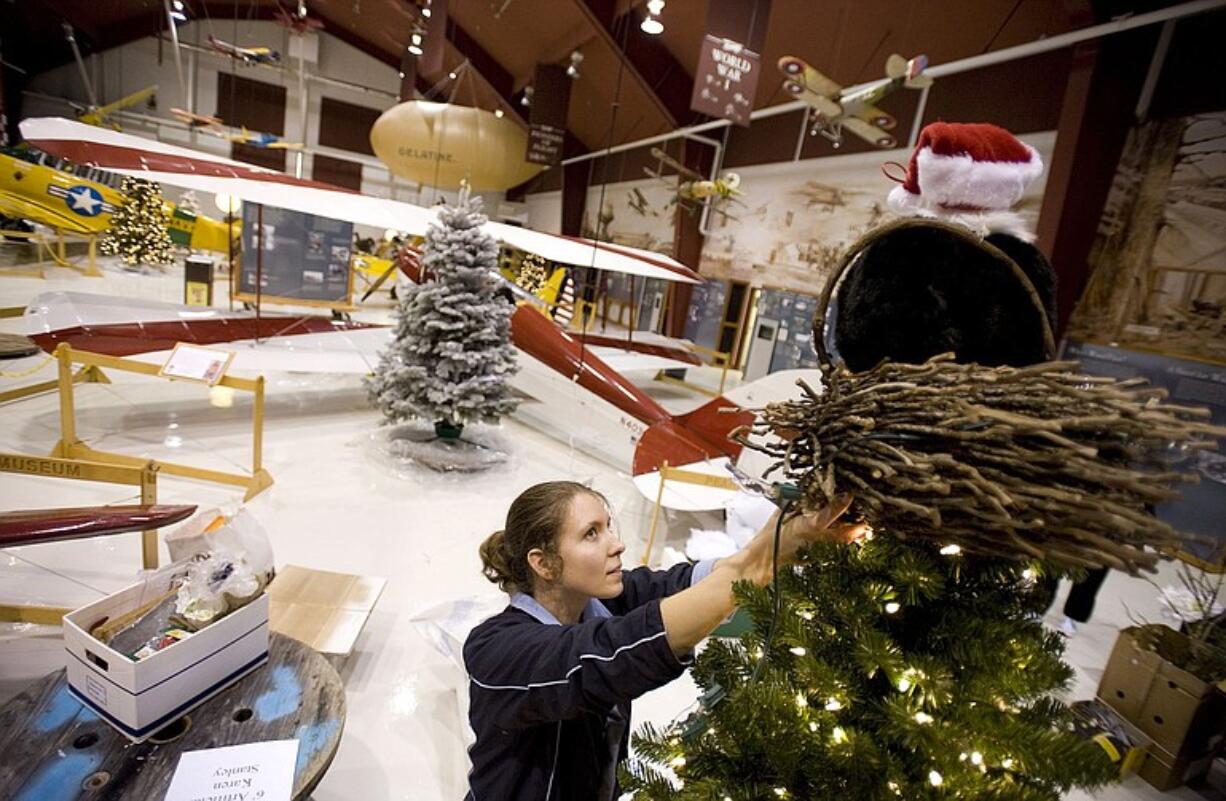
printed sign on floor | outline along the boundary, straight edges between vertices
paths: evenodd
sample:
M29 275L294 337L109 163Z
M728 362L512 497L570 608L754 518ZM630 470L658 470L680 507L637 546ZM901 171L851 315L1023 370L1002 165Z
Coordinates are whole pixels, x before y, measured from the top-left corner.
M289 801L292 795L294 775L298 752L299 740L281 740L186 752L182 754L164 801L200 801L224 798L240 801Z

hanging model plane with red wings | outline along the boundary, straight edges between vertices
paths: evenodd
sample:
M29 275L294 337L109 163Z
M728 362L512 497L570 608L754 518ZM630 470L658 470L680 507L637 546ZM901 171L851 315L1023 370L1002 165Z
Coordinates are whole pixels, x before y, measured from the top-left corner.
M883 97L900 88L921 89L931 86L932 78L922 73L927 66L927 56L921 55L909 60L898 54L891 54L886 63L887 79L850 93L797 56L784 56L779 59L778 67L785 77L783 87L790 93L811 106L811 134L822 134L836 149L841 145L844 128L884 150L897 146L897 139L890 132L897 124L893 116L875 106Z
M525 398L516 416L641 478L664 464L722 472L722 465L740 454L740 446L727 440L727 433L752 418L725 397L718 398L687 414L674 416L627 378L626 374L697 365L698 359L669 338L637 332L628 340L569 333L528 302L519 306L512 319L512 338L520 354L520 369L512 384ZM81 349L161 362L179 341L227 348L236 354L231 370L371 373L391 338L391 328L325 318L260 315L77 293L47 293L30 302L25 318L25 331L49 353L62 341ZM81 163L199 191L230 194L248 201L423 235L436 218L437 210L361 195L208 154L53 118L22 121L22 135L33 147ZM485 230L505 244L560 263L687 283L700 283L702 278L671 258L641 250L489 222ZM635 484L654 501L656 483L649 480ZM684 499L670 504L686 508Z

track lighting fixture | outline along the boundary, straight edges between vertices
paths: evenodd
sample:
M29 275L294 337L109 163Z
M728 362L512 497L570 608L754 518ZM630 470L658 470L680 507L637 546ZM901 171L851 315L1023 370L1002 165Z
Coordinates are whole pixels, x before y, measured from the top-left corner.
M584 56L579 50L574 50L570 55L570 63L566 70L566 75L572 79L578 79L580 75L579 65L582 63Z
M663 32L664 28L662 23L659 19L665 4L665 0L650 0L647 3L647 14L639 27L642 31L651 35L657 35Z

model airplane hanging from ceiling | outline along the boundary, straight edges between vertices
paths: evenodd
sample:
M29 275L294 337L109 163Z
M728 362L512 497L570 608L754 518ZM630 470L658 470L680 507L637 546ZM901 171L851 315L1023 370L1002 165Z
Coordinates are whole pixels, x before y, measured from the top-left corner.
M931 85L932 77L922 74L927 65L927 56L920 55L908 61L902 55L892 54L886 64L887 79L851 93L796 56L784 56L779 59L778 67L785 77L784 89L811 106L811 134L822 134L836 149L841 145L844 129L883 149L894 148L898 140L888 132L896 127L896 121L891 115L875 106L883 97L900 88L921 89Z
M120 126L109 119L111 115L117 112L144 102L148 103L152 106L157 90L157 86L153 85L137 91L111 103L101 106L81 106L73 104L80 122L97 126L106 126L118 131Z
M209 35L208 40L210 46L216 51L224 55L240 59L249 65L258 63L275 65L280 63L281 59L280 53L266 46L244 47L229 43Z
M646 174L673 186L673 181L664 175L664 168L668 167L676 172L678 177L674 188L675 194L668 205L680 204L691 213L699 209L705 204L728 219L736 219L729 215L724 206L732 202L740 203L739 196L743 194L739 189L740 176L733 172L724 172L713 180L704 178L701 174L687 167L659 148L651 148L651 155L659 161L656 171L643 167Z
M272 149L298 150L303 148L304 144L300 142L287 142L274 134L249 131L246 127L242 127L241 134L230 134L223 137L229 141L259 148Z
M219 117L199 114L179 108L172 108L168 111L177 120L185 124L190 128L220 128L223 122Z
M301 8L301 13L292 13L278 4L274 11L275 22L280 25L298 34L324 29L324 22L318 18L305 15L305 8Z

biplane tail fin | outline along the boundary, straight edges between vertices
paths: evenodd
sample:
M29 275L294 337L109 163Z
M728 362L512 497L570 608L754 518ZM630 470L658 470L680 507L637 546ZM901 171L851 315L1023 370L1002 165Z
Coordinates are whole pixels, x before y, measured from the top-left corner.
M676 468L697 462L726 456L735 460L742 446L729 440L728 436L735 428L753 423L754 415L721 395L690 413L655 422L639 439L633 459L633 474L638 475L656 470L666 461Z

